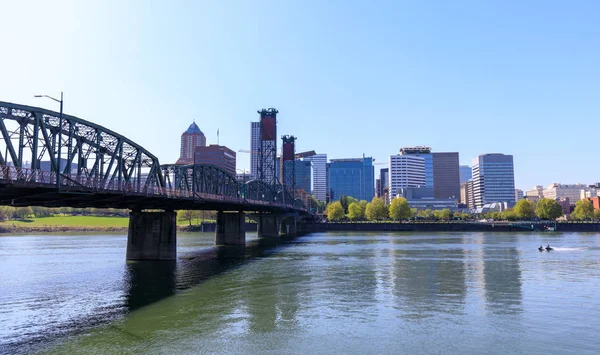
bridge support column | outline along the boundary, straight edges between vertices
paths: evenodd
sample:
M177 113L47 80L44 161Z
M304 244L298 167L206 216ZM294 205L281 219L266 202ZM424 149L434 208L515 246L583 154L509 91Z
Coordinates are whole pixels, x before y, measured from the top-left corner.
M215 240L215 245L245 245L246 241L245 236L245 215L243 212L229 213L225 213L220 210L217 214L217 218Z
M280 229L280 219L278 216L271 214L263 214L258 217L257 224L257 231L258 237L278 237Z
M130 214L128 236L126 260L176 260L176 212L172 211L156 212L150 212L132 211Z
M287 236L296 236L297 232L296 218L292 217L288 217L288 218L283 219L281 223L281 233L286 235Z

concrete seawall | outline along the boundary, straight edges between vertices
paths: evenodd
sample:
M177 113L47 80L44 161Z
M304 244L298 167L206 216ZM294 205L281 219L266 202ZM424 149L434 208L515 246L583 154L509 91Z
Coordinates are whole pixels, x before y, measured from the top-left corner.
M556 227L556 231L561 232L600 232L600 223L556 223L552 222L514 223L434 223L421 222L417 223L360 223L343 222L339 223L308 223L298 225L299 232L308 233L315 232L338 231L414 231L442 232L463 231L512 232L541 231L546 231L548 227Z
M558 232L600 232L600 223L568 223L538 222L529 223L525 222L515 223L469 223L461 222L439 223L430 222L388 223L366 222L362 223L342 222L334 223L298 223L298 232L303 234L305 233L335 231L363 231L367 232L380 231L417 231L440 232L464 231L513 232L540 231L546 231L548 227L556 227ZM187 227L181 227L182 231L193 232L214 232L216 227L216 223L204 223L201 225ZM257 227L256 223L246 223L246 232L257 232Z

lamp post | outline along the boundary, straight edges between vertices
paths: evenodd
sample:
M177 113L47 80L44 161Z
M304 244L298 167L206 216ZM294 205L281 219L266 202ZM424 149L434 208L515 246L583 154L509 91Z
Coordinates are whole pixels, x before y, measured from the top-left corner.
M63 121L62 123L63 103L63 93L61 90L61 95L60 100L47 95L34 95L35 98L45 97L53 100L60 103L59 124L58 152L57 173L57 189L60 193L60 188L61 166L61 159L62 129Z

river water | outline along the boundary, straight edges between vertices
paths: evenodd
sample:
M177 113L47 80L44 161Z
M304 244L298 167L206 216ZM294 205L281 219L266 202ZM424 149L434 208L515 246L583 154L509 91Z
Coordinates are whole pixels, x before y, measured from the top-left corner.
M418 233L319 233L288 240L258 240L250 234L247 247L212 247L214 234L179 234L177 262L125 262L126 235L49 235L0 237L0 353L213 353L276 354L355 353L500 354L513 353L535 354L600 353L600 234ZM557 248L551 252L538 252L537 246L549 243Z

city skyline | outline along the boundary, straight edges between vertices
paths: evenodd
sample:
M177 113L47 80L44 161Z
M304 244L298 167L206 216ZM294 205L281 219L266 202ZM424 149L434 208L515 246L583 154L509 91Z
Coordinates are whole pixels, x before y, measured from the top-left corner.
M207 137L207 144L217 144L216 131L220 130L220 143L236 151L250 147L247 122L256 121L255 109L276 106L280 111L278 133L298 136L297 151L314 150L335 159L367 155L382 163L401 146L430 145L438 151L459 151L461 165L470 164L471 159L481 154L500 153L514 155L515 186L526 191L535 185L556 182L594 184L598 179L600 167L587 163L594 157L595 147L593 139L578 139L578 155L556 142L559 137L575 138L600 129L598 95L600 50L596 40L600 34L595 17L600 4L499 3L405 4L390 3L377 5L322 3L240 4L233 13L227 4L193 4L166 7L149 2L141 12L136 4L110 2L93 4L71 1L50 4L40 1L33 5L16 2L4 4L5 13L28 13L29 26L21 26L18 17L7 17L1 39L17 54L36 48L36 53L59 53L63 55L5 56L2 61L6 81L12 84L0 88L1 100L57 110L51 102L34 101L32 94L65 92L64 111L119 132L158 155L162 162L176 161L179 151L165 143L164 137L177 137L194 118ZM268 24L254 20L267 13L278 13ZM249 159L240 156L238 168L249 170ZM48 17L54 18L53 26L44 26Z

